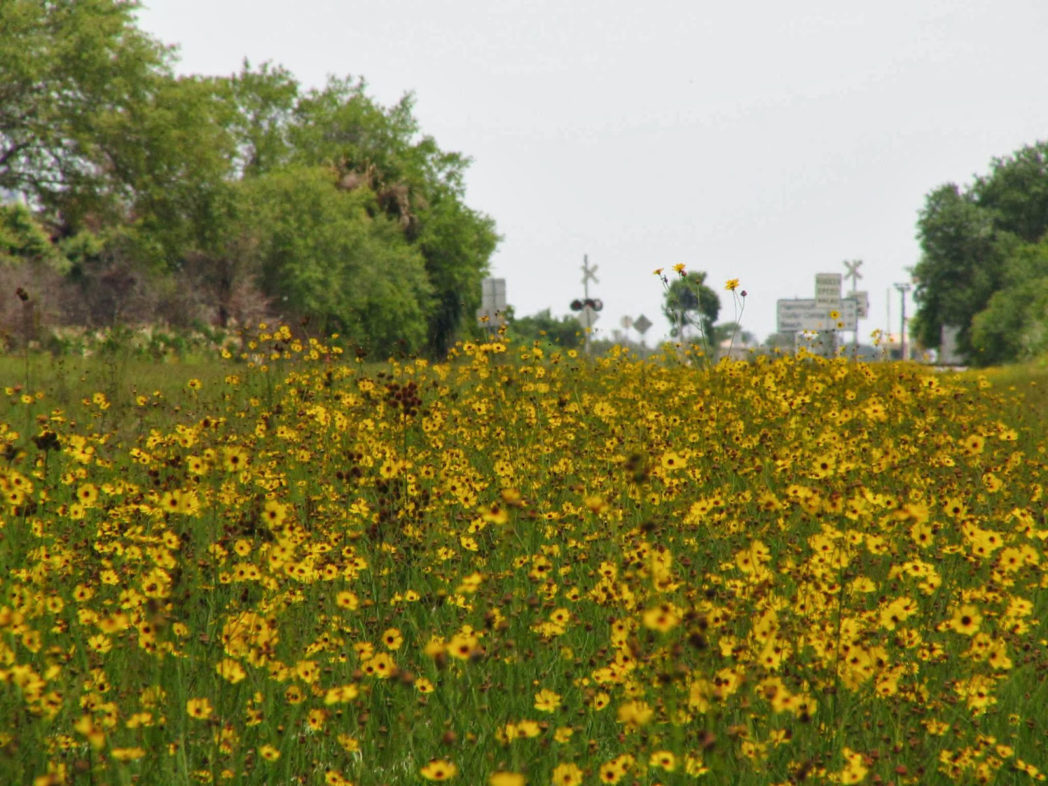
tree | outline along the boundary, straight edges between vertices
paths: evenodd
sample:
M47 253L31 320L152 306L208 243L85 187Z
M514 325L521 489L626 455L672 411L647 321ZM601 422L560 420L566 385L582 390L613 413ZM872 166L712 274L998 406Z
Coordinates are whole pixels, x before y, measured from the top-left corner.
M509 336L519 344L529 345L535 342L551 344L566 348L577 348L582 346L584 339L582 327L574 316L568 315L558 318L551 316L551 310L547 308L532 315L519 318L515 317L511 308L507 318Z
M295 163L332 166L338 174L338 186L349 191L364 189L374 193L376 208L397 224L406 239L421 252L432 293L427 319L428 351L442 356L471 319L480 304L480 284L498 240L492 219L467 207L464 201L464 174L470 160L458 153L442 151L431 137L420 136L410 93L386 110L367 98L365 82L332 78L324 89L310 91L296 104L295 123L289 134Z
M1021 245L1007 261L1006 284L992 295L986 307L973 318L971 333L971 344L974 358L979 365L996 364L1028 359L1048 351L1048 236L1039 243Z
M1010 233L1028 243L1037 243L1048 231L1048 141L1027 146L1008 157L994 159L990 174L976 179L970 191L980 208L992 211L996 229Z
M0 263L16 265L27 261L34 262L44 262L57 269L65 269L69 264L55 246L44 228L27 207L19 203L0 205Z
M210 300L216 318L224 324L234 310L235 294L257 284L270 299L311 320L317 330L340 329L383 353L396 346L441 356L469 324L480 301L480 283L498 239L491 219L465 205L466 156L444 151L418 128L410 93L389 108L372 101L362 80L331 78L323 88L303 91L288 70L266 63L230 77L174 77L169 66L170 50L135 28L133 0L83 0L74 4L37 0L0 0L0 189L25 193L69 258L71 279L104 290L106 281L124 282L108 295L118 299L131 281L169 288L191 275L193 285L176 288Z
M919 341L926 347L938 347L943 325L959 327L958 348L966 355L971 354L970 333L972 319L983 309L1002 284L1005 260L1015 241L1013 236L996 228L992 212L979 206L971 195L961 193L956 185L948 184L929 194L918 220L918 236L923 254L913 271L917 309L911 329Z
M993 159L989 174L978 177L964 190L950 183L928 194L917 224L922 256L914 270L918 308L911 328L917 339L930 348L939 346L942 326L959 327L958 348L973 363L1003 362L1013 359L1031 343L1019 337L1029 334L1027 321L1039 319L1025 300L1040 291L1036 280L1046 274L1032 249L1048 234L1048 142L1038 142L1007 157ZM978 332L974 322L986 309L993 313L979 319ZM1015 335L1003 333L1005 324Z
M374 196L364 191L348 192L334 188L334 174L326 168L291 167L243 182L245 201L242 231L256 241L262 288L286 314L308 317L314 330L326 333L337 332L381 357L398 352L417 353L426 341L426 318L431 292L421 255L405 241L397 226L385 216L372 217Z
M103 120L148 100L151 76L168 74L169 50L135 27L134 12L138 4L119 0L81 0L77 2L47 2L43 0L6 0L0 4L0 188L25 193L33 205L56 214L76 201L90 201L96 208L109 207L122 196L119 180L96 144Z
M705 284L706 272L692 271L685 273L682 269L672 282L664 281L666 288L662 310L664 315L671 325L671 335L683 339L683 332L689 326L696 325L701 332L704 341L711 343L714 339L714 327L720 308L720 301L717 293Z
M208 250L221 244L231 228L222 222L230 209L228 201L236 197L231 189L234 175L235 138L228 129L236 116L225 98L225 82L203 77L174 78L163 74L149 76L149 99L100 118L94 144L121 187L128 214L123 223L131 227L138 241L137 256L152 267L173 271L180 268L188 254Z
M237 153L237 170L244 177L258 176L288 164L292 154L291 136L294 130L296 107L301 89L292 74L282 67L264 63L256 70L252 70L249 62L245 59L241 72L228 80L226 93L237 111L229 127L236 141Z

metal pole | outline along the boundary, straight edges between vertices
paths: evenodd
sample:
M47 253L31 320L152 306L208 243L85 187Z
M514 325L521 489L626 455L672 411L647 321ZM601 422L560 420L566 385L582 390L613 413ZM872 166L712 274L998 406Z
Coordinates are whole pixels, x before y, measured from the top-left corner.
M901 292L901 324L900 328L901 354L903 360L907 360L907 347L906 324L906 311L905 292Z
M891 322L891 288L889 287L886 291L886 326L884 339L888 342L887 356L890 360L890 337L892 320Z
M910 283L897 283L893 286L900 292L901 308L901 330L900 334L901 360L907 360L906 327L906 294L911 288Z
M589 310L584 308L583 312L585 316L584 333L584 351L588 357L590 353L590 335L591 329L590 320L591 316ZM585 301L589 301L588 285L589 279L588 254L584 254L583 272L584 296Z

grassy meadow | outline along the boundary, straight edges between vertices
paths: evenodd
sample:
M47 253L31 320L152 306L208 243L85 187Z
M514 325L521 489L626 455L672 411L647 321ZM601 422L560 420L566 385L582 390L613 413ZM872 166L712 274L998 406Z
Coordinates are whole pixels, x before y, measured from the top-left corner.
M372 366L280 329L260 336L249 359L173 364L25 357L0 360L7 386L0 407L0 777L4 784L409 784L447 780L472 786L615 784L1029 783L1048 774L1048 504L1044 425L1048 376L1037 368L981 375L936 372L913 365L786 357L705 367L637 360L622 352L599 360L501 343L464 345L444 365L409 360Z

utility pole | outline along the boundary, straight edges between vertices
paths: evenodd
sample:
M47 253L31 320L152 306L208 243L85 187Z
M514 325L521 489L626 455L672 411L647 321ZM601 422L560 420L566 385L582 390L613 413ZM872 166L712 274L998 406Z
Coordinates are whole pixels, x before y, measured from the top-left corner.
M893 285L900 292L901 310L901 330L900 332L901 360L907 360L906 325L906 295L910 290L912 286L908 283L897 283Z

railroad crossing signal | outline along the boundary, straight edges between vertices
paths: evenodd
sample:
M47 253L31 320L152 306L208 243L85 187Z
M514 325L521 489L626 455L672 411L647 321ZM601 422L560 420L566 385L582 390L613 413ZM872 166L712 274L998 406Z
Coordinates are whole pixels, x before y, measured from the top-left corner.
M853 293L856 289L857 280L862 279L863 275L857 269L863 265L862 260L845 260L843 263L848 272L843 276L846 278L851 280Z
M598 284L599 282L595 275L597 269L597 265L589 266L588 259L588 255L584 255L584 262L581 268L583 272L583 283L585 288L590 280Z

